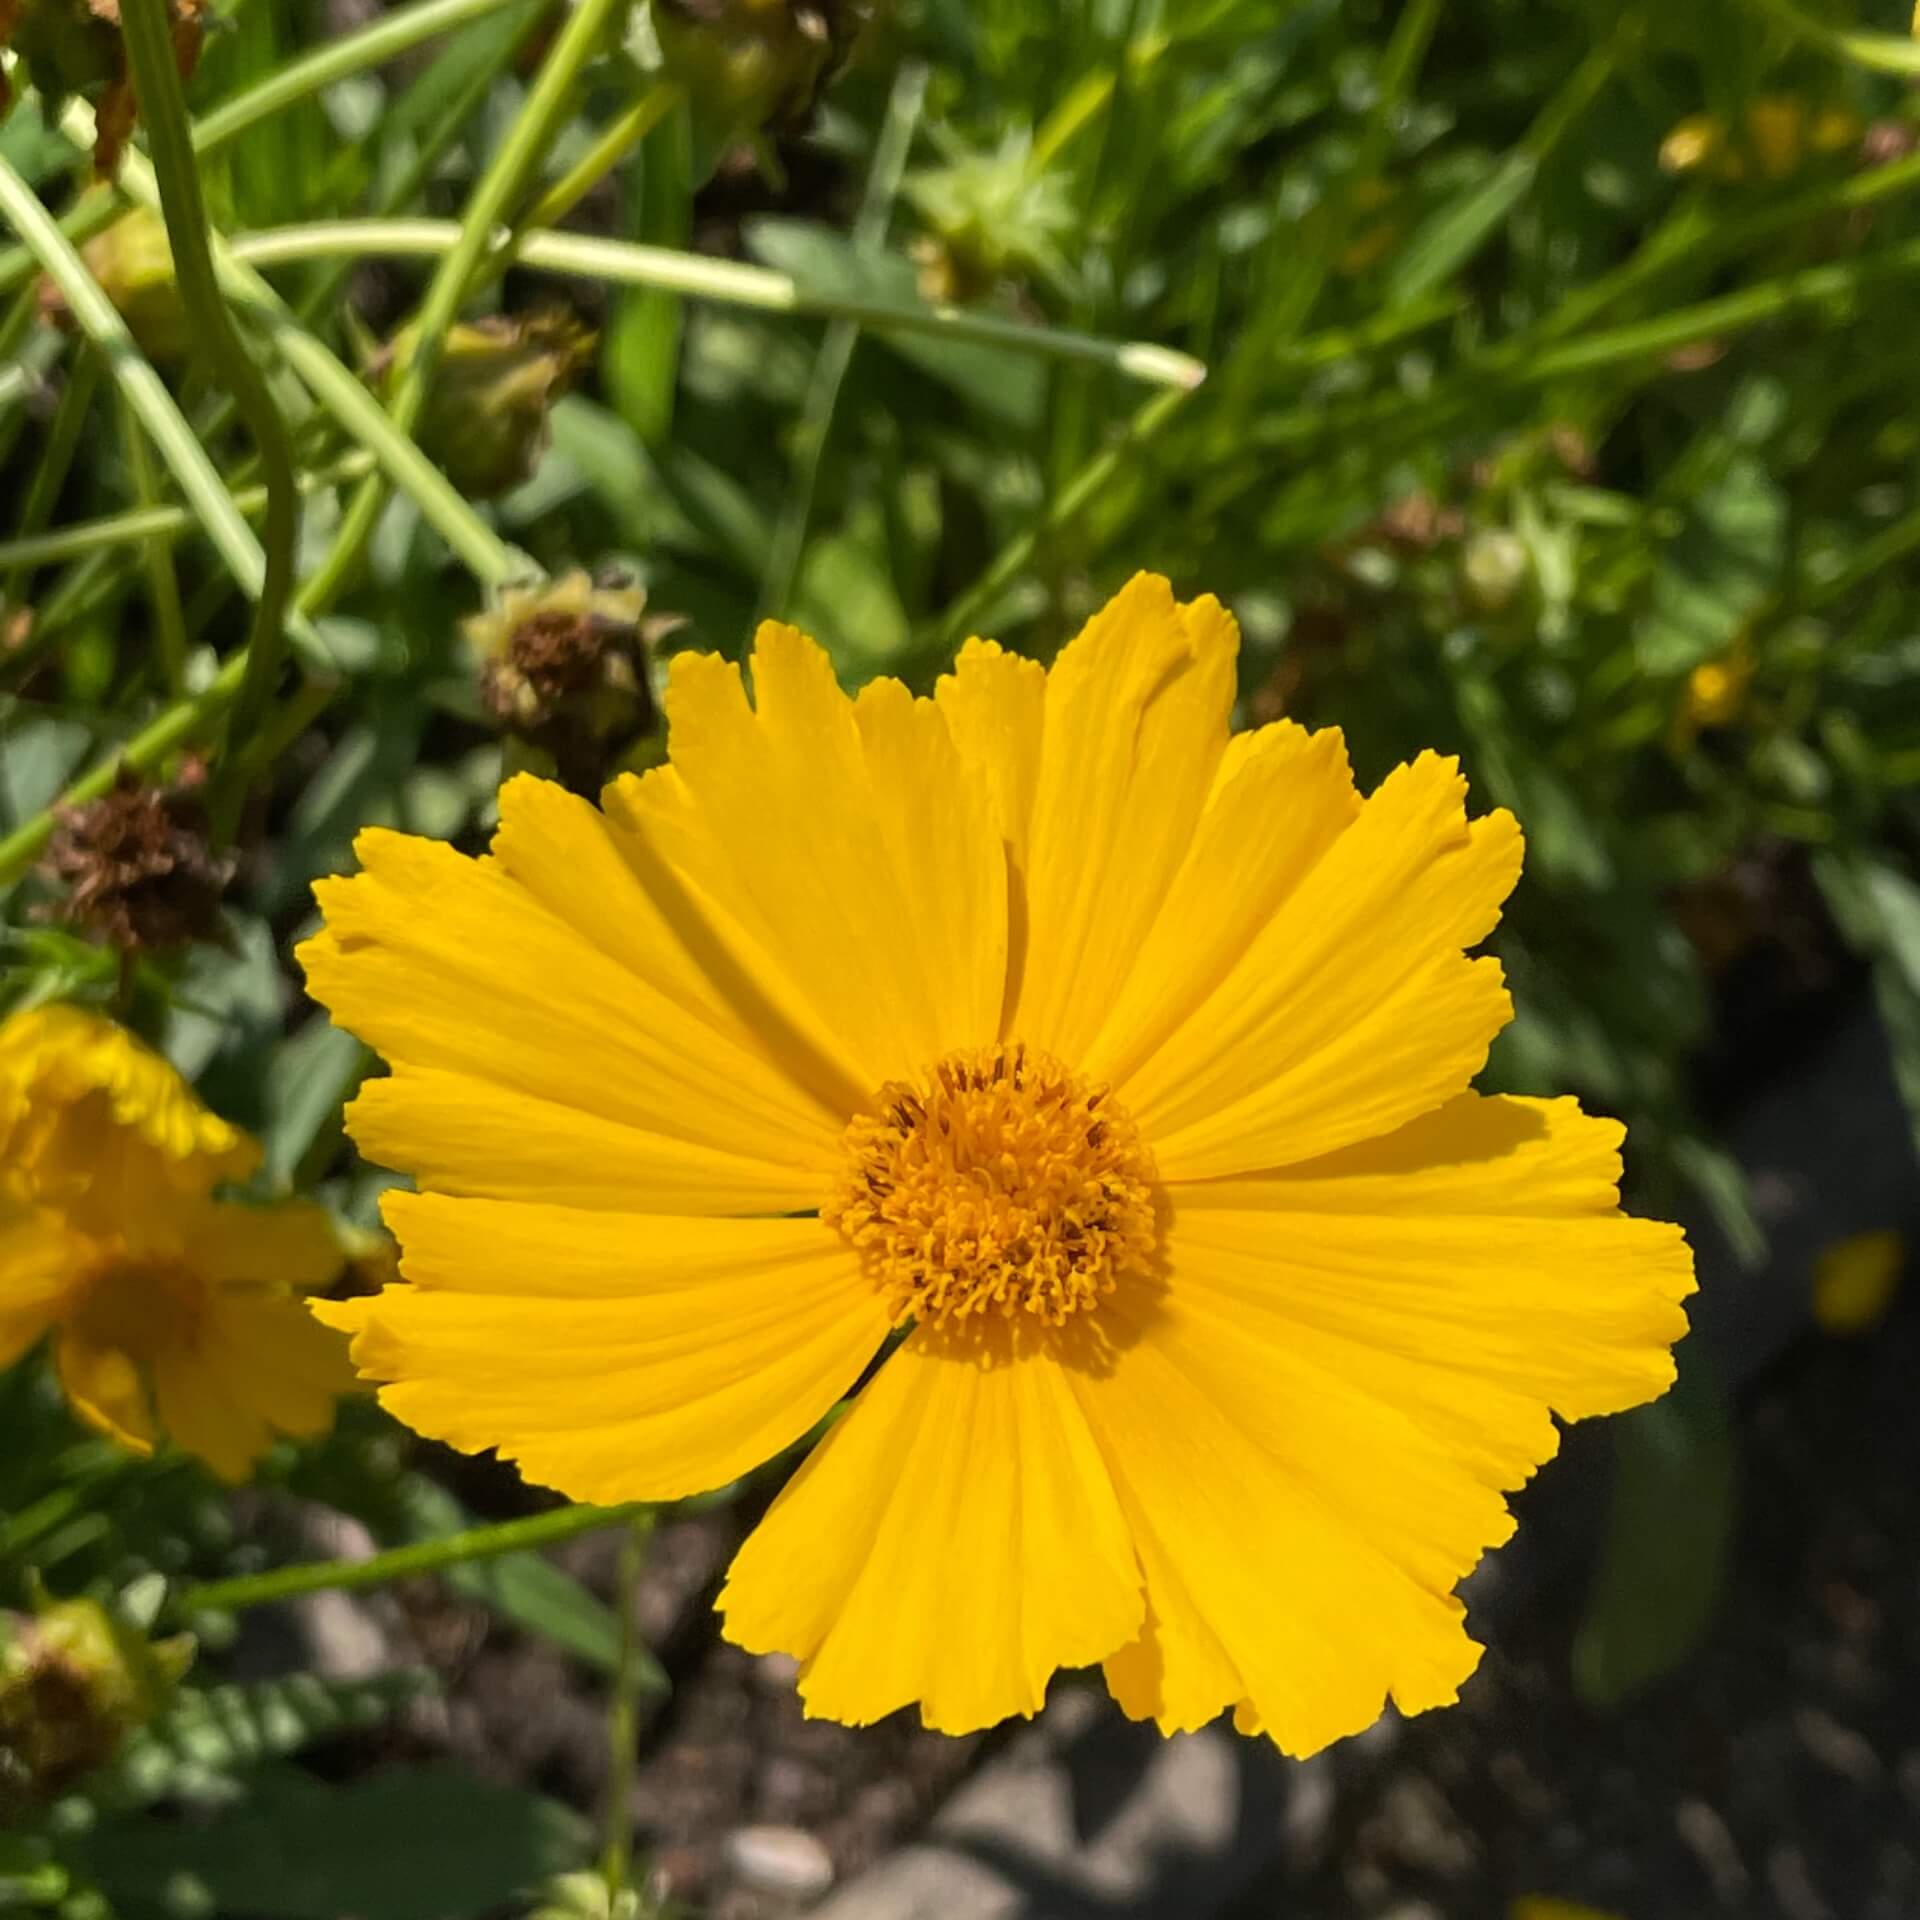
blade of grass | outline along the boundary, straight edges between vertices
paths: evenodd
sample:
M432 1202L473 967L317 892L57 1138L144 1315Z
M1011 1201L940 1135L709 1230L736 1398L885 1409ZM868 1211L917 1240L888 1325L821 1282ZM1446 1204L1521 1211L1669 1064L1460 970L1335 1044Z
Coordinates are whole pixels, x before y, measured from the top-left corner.
M121 0L122 36L144 123L179 289L204 357L232 399L253 441L268 492L263 534L264 561L241 686L228 718L227 743L232 764L237 767L275 692L284 651L284 623L292 596L299 517L294 455L289 431L262 373L233 325L211 258L207 221L166 0ZM216 791L215 820L227 831L237 817L245 789L227 769ZM171 581L170 564L163 552L160 564Z
M1152 343L1121 341L1001 319L944 305L865 300L803 288L791 276L760 266L669 249L572 233L528 232L501 244L511 263L614 284L665 288L699 298L781 313L846 319L873 331L919 333L1050 357L1085 360L1146 383L1192 390L1207 378L1207 367L1190 356ZM451 221L427 219L315 222L236 236L230 244L235 258L261 267L340 255L400 257L446 253L453 247L460 229Z
M149 537L138 544L147 575L148 597L167 696L176 700L185 695L189 646L185 618L169 540ZM160 476L150 444L140 424L122 399L119 407L122 442L142 507L152 508L161 502Z
M759 617L764 618L788 606L811 519L818 477L842 386L858 342L859 324L841 317L831 322L815 357L795 432L792 475L760 582ZM877 252L883 244L924 100L928 76L925 67L915 63L903 66L895 80L852 235L855 248Z

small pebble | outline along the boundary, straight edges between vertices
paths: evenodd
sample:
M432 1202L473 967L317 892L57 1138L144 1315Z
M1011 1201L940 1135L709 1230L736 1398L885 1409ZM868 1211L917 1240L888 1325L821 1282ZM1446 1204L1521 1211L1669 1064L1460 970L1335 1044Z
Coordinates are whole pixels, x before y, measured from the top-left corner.
M763 1891L801 1898L816 1896L830 1889L834 1879L834 1863L820 1840L801 1829L787 1826L758 1825L736 1828L727 1839L725 1851L729 1869L743 1883Z

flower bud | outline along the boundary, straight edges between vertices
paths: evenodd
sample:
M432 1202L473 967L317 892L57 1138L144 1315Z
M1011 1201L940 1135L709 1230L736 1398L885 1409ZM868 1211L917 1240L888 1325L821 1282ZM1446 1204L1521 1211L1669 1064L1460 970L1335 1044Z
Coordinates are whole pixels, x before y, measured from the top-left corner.
M611 757L654 726L649 664L650 644L678 624L669 618L643 622L646 594L633 584L596 584L578 568L537 587L507 588L489 611L465 623L464 632L479 658L479 685L483 705L502 728L552 756L565 783L588 792L600 785Z
M444 341L418 427L419 444L469 499L498 498L531 476L546 448L551 406L566 393L596 345L596 335L569 312L555 308L517 316L493 316L453 325ZM380 368L390 389L411 361L416 335L411 326L397 335L382 357Z
M188 761L172 787L156 786L123 769L117 785L98 801L59 810L43 870L67 889L44 915L125 953L169 950L218 936L218 906L233 869L231 861L212 852L207 818L197 794L206 777L200 762Z
M188 357L196 337L179 291L166 228L160 216L144 208L134 208L84 245L80 252L89 271L127 325L139 349L153 362L173 362ZM63 296L50 280L42 280L39 293L40 312L48 323L71 329L71 316Z
M189 1635L152 1643L91 1599L52 1602L31 1615L0 1611L0 1824L24 1809L56 1799L114 1757L127 1735L150 1721L162 1708L191 1661L194 1643Z
M1033 167L1030 141L1022 134L1008 137L997 149L965 155L951 165L917 172L904 186L926 229L913 245L923 296L939 302L965 304L985 297L1006 280L1038 276L1059 285L1071 280L1063 246L1077 219L1063 176Z
M667 74L685 88L700 122L720 139L750 135L764 127L792 125L804 119L828 80L841 68L873 12L872 0L656 0L654 22Z

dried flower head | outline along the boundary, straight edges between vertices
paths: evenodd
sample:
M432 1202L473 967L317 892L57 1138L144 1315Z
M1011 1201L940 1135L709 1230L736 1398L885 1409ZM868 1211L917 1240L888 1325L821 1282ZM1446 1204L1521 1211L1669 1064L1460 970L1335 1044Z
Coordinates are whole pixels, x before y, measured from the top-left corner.
M31 1806L47 1804L113 1758L127 1735L153 1718L191 1662L195 1642L185 1634L154 1643L89 1599L49 1603L36 1614L0 1612L0 1824Z
M66 885L65 896L49 910L49 916L124 952L163 951L216 936L219 902L232 873L232 861L211 851L207 818L198 794L206 776L199 762L189 761L171 787L155 786L124 770L112 791L90 804L60 809L45 863L46 872Z
M542 308L519 316L495 315L454 325L443 344L419 426L419 443L463 493L475 500L496 498L530 477L548 445L550 408L567 392L595 349L597 336L572 313L562 308ZM391 387L411 361L417 330L408 326L389 345L375 368Z
M634 584L595 584L584 570L576 569L541 585L506 589L488 611L466 622L463 631L478 657L481 698L488 712L502 727L552 755L567 785L595 789L605 772L607 754L651 729L655 719L648 664L651 643L678 623L666 618L643 622L647 594Z
M95 167L102 176L113 173L137 118L138 106L123 42L119 0L0 0L0 46L16 51L31 82L51 112L67 95L78 94L92 102L96 113ZM175 56L183 78L197 65L207 10L206 0L168 0ZM0 113L11 103L4 76L0 76Z

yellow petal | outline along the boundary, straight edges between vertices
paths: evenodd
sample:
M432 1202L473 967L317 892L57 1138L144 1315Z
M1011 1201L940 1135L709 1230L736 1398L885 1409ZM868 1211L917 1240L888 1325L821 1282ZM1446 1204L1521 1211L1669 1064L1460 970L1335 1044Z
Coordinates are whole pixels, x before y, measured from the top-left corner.
M1281 903L1224 978L1117 1090L1151 1142L1164 1179L1182 1181L1290 1164L1387 1132L1465 1089L1511 1010L1497 961L1461 957L1491 931L1520 868L1521 835L1504 811L1469 823L1464 812L1465 785L1453 762L1425 755L1393 773Z
M339 1233L325 1210L309 1203L290 1201L268 1206L216 1202L201 1205L182 1221L186 1248L194 1270L217 1288L237 1286L301 1293L325 1287L338 1277L347 1261Z
M1228 738L1238 632L1216 600L1177 605L1164 578L1142 574L1129 583L1062 652L1047 677L1042 744L1023 856L1025 950L1006 1019L1006 1034L1067 1059L1078 1059L1108 1014L1184 860Z
M356 1388L344 1337L315 1320L296 1297L283 1291L217 1291L193 1338L163 1346L151 1362L158 1424L174 1444L200 1457L225 1481L242 1482L277 1434L299 1439L324 1433L331 1424L338 1399Z
M100 1342L70 1323L61 1327L53 1348L56 1373L64 1398L77 1416L134 1453L151 1455L159 1436L147 1370L140 1360L120 1346Z
M730 929L749 943L734 959L798 995L801 1029L818 1042L824 1034L864 1096L890 1078L916 1074L951 1048L990 1041L997 1028L1005 982L1006 861L983 797L966 782L940 710L884 682L867 691L857 708L840 689L822 649L790 628L769 624L760 628L752 660L754 703L749 706L738 668L709 655L676 655L665 701L673 782L623 781L608 796L623 825L682 875L695 902L718 908L714 944L726 948Z
M926 1725L955 1734L1038 1711L1055 1670L1094 1662L1135 1636L1142 1618L1139 1571L1109 1481L1058 1361L1039 1351L1013 1353L1002 1338L982 1355L931 1344L923 1332L892 1356L794 1479L736 1558L719 1601L728 1637L753 1651L785 1651L802 1661L801 1693L809 1714L862 1725L917 1702Z
M618 1166L629 1183L612 1203L641 1209L696 1204L741 1211L815 1205L838 1135L825 1113L772 1065L708 1027L696 1027L664 995L552 913L495 860L470 860L441 843L371 829L360 836L361 875L316 886L327 927L299 950L313 995L397 1066L415 1072L382 1092L377 1081L355 1111L355 1133L367 1153L421 1176L477 1185L487 1168L462 1181L459 1146L481 1124L527 1135L533 1152L543 1130L558 1129L605 1167ZM447 1103L467 1105L474 1118L451 1139L440 1124Z
M673 1498L723 1485L801 1437L852 1384L887 1332L882 1302L846 1245L815 1219L715 1220L394 1193L384 1203L406 1281L371 1299L313 1303L316 1317L355 1334L353 1357L365 1377L384 1383L380 1399L406 1425L468 1451L496 1447L534 1479L587 1502Z
M0 1369L12 1364L34 1345L55 1321L94 1256L92 1245L47 1210L19 1207L0 1194Z
M1106 1376L1080 1385L1141 1544L1154 1623L1141 1645L1109 1665L1115 1693L1130 1712L1189 1727L1231 1701L1296 1754L1369 1724L1388 1694L1407 1712L1449 1701L1476 1658L1451 1589L1513 1525L1501 1494L1522 1483L1558 1442L1549 1410L1571 1418L1641 1403L1668 1385L1692 1266L1677 1229L1617 1214L1618 1127L1582 1116L1574 1105L1465 1096L1389 1137L1278 1175L1172 1189L1168 1284ZM1215 1503L1202 1481L1234 1490Z
M92 1223L110 1226L159 1184L201 1194L223 1181L245 1179L260 1161L258 1145L206 1108L172 1066L116 1023L75 1006L45 1005L9 1017L0 1028L0 1137L0 1174L21 1197L57 1203L71 1214L85 1212Z
M1123 992L1084 1058L1089 1075L1120 1084L1201 1006L1355 818L1361 806L1338 730L1310 733L1286 721L1233 737L1186 860L1132 967Z

